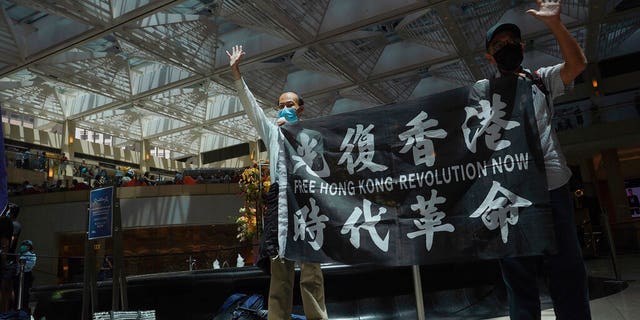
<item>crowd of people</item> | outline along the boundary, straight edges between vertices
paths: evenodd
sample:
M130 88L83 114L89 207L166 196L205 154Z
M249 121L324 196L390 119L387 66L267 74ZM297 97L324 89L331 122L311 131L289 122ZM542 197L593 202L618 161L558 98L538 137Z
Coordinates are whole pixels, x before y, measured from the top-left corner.
M47 173L51 169L57 179L45 180L38 184L27 181L17 184L8 184L9 195L34 194L38 193L94 189L114 185L122 187L139 186L149 186L178 184L237 183L244 168L221 168L213 169L207 168L191 169L176 173L172 178L164 175L155 175L148 172L141 173L130 167L124 167L106 168L96 164L88 164L85 159L78 162L70 161L64 152L55 157L45 151L26 150L16 150L9 147L6 151L7 157L7 166Z

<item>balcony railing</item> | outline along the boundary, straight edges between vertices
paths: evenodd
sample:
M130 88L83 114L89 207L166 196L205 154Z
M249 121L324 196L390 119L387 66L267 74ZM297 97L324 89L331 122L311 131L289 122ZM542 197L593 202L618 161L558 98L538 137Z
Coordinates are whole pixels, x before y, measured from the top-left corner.
M555 109L555 115L553 119L553 124L558 132L588 127L599 124L617 122L632 119L640 119L640 101L637 99L633 101L625 101L605 106L598 106L594 104L581 104L575 103L564 105L558 105Z

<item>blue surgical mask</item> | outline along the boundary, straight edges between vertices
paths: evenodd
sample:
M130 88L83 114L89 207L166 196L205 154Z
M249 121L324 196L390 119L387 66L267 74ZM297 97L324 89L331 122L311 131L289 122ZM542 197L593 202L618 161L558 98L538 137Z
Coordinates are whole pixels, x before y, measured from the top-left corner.
M20 252L23 253L27 252L28 251L28 247L25 245L21 245L19 248Z
M278 117L284 118L290 123L298 121L298 117L295 108L288 108L284 107L286 108L281 109L278 114Z

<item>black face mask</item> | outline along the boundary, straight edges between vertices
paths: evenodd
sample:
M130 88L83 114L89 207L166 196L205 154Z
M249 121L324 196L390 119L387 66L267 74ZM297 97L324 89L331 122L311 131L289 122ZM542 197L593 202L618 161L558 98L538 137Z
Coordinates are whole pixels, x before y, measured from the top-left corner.
M512 72L516 71L520 66L523 59L523 54L521 45L518 43L508 43L492 55L494 59L497 63L498 69L501 71Z

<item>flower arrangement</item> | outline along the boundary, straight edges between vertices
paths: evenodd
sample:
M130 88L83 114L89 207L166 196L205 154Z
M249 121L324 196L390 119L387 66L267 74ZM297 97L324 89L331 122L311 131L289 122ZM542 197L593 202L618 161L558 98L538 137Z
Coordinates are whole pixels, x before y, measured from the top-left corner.
M270 187L270 180L268 167L263 166L260 170L257 163L254 162L254 165L244 170L241 175L239 181L239 186L242 193L245 197L245 203L243 207L238 210L240 215L235 221L238 227L237 229L238 233L237 237L241 242L254 239L258 233L258 227L257 223L259 219L257 208L260 204L262 207L261 212L265 212L265 205L261 198L262 195L266 195Z
M242 242L253 239L257 231L257 227L256 208L249 208L243 207L239 209L240 217L236 218L237 229L238 233L236 237Z
M267 167L263 167L261 172L257 164L253 166L244 170L240 177L239 184L240 190L245 196L245 201L253 202L257 201L260 194L267 194L270 186L270 181L269 172ZM262 191L260 191L260 186L262 183Z

